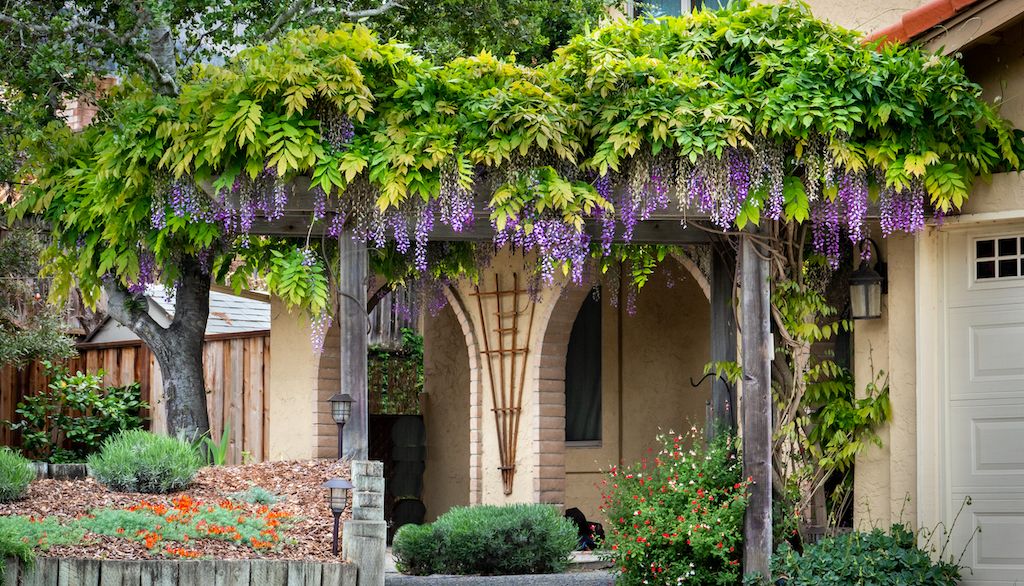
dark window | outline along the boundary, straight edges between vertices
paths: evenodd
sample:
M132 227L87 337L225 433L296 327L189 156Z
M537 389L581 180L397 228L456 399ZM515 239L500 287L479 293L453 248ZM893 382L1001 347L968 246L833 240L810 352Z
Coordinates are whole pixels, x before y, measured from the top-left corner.
M1013 256L1017 254L1017 238L1006 238L999 240L999 256Z
M601 303L596 295L590 294L586 299L580 309L574 322L567 350L565 379L566 419L566 441L595 441L601 438Z
M634 15L654 18L672 16L680 16L687 13L696 8L715 10L725 7L729 0L635 0L634 5Z
M1016 236L979 240L975 241L975 279L979 280L988 279L1016 279L1024 277L1024 238Z
M995 256L995 240L980 240L976 242L976 258L980 259L985 258L991 258Z

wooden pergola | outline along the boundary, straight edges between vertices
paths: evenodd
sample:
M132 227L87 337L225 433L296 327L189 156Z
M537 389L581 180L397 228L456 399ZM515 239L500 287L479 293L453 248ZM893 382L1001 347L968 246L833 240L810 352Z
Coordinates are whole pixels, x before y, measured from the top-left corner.
M770 326L771 315L768 255L759 242L757 229L727 235L711 227L710 218L699 212L665 210L637 223L630 244L710 245L713 252L710 273L710 345L712 362L736 361L737 325L742 333L743 397L741 407L744 476L752 480L745 528L747 567L767 567L772 535L772 446L771 363L774 346ZM355 399L351 418L344 428L344 458L365 459L368 455L368 433L367 334L366 321L368 266L368 246L346 228L338 238L340 265L338 287L339 304L336 321L340 331L340 388ZM295 180L283 215L276 219L256 218L251 233L283 237L326 238L330 218L313 223L314 198L305 179ZM471 241L490 242L494 234L485 209L490 196L487 188L478 186L475 218L471 228L458 233L437 221L429 236L430 241ZM712 388L710 434L732 424L732 404L727 381L715 376ZM737 273L740 295L738 311L743 321L737 324L734 295ZM599 238L600 227L593 222L586 227L595 239ZM740 241L738 254L730 239ZM750 555L764 556L763 560L750 559ZM617 234L616 242L625 243Z

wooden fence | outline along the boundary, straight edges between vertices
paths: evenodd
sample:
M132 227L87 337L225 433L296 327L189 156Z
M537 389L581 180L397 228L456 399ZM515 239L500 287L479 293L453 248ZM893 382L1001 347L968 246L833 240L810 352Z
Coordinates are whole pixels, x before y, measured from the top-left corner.
M268 330L238 334L216 334L207 336L204 349L204 370L212 436L219 441L226 424L229 428L228 464L239 464L245 461L260 462L267 453L267 403L270 369L270 334ZM65 362L71 371L95 372L102 369L104 385L119 386L139 382L143 399L151 404L150 421L152 431L166 432L165 411L162 396L162 378L155 357L141 341L78 345L79 355ZM48 383L44 368L39 362L20 369L0 367L0 419L14 421L16 404L25 396L44 388ZM13 445L17 443L16 435L6 426L0 426L0 445Z

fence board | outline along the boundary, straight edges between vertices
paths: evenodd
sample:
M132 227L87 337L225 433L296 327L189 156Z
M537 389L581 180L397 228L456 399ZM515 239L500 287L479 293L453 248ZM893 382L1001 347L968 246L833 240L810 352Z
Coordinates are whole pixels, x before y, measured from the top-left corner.
M238 335L216 335L207 337L204 347L204 374L212 433L218 441L226 423L231 427L228 464L241 464L243 451L248 453L253 461L262 461L267 454L267 406L269 402L269 330ZM152 353L137 341L109 344L81 344L78 356L64 362L69 370L94 372L102 368L105 372L104 383L110 385L124 385L138 380L143 399L152 405L149 415L151 429L156 432L166 432L161 372ZM10 366L0 368L0 419L14 421L16 404L27 395L43 389L49 384L42 365L36 362L19 369ZM19 437L6 426L0 426L0 445L17 445Z

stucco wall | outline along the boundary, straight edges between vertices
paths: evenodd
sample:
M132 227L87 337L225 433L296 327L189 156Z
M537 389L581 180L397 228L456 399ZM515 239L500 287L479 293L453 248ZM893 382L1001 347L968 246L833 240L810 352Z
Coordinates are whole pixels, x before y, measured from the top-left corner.
M318 373L318 360L312 349L308 321L296 312L289 312L279 298L271 297L271 330L270 343L271 349L270 380L268 406L268 428L269 460L309 459L314 457L314 391Z
M470 378L467 348L459 323L451 307L447 307L436 316L427 317L424 321L424 416L427 436L427 451L423 495L428 522L455 506L469 505L470 491L470 435L468 426L470 411Z
M855 3L847 0L807 0L814 14L818 18L832 22L843 27L869 33L897 22L903 14L923 4L926 0L863 0Z
M859 396L863 396L866 385L883 371L888 375L892 413L890 423L878 431L883 447L869 446L856 461L854 520L856 526L877 526L900 520L916 524L916 417L916 392L915 237L899 235L879 242L882 248L880 255L888 264L888 294L883 297L883 314L880 320L863 320L855 322L854 343L854 373Z

